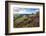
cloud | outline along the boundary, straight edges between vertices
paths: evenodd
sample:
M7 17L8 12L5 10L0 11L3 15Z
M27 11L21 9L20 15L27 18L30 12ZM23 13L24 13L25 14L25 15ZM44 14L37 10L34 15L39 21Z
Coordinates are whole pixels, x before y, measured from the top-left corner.
M14 14L30 14L35 13L40 10L37 8L38 9L34 8L15 8L14 10Z

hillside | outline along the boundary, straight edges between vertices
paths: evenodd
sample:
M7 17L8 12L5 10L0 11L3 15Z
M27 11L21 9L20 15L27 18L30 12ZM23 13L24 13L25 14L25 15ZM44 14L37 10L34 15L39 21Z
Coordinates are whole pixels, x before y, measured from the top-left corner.
M29 27L39 27L39 13L35 13L37 14L20 14L19 16L15 17L14 18L14 27L17 28Z

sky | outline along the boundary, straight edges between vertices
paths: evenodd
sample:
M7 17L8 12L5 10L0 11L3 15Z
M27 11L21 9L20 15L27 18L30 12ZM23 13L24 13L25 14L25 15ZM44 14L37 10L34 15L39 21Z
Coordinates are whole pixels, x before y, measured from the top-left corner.
M15 8L13 10L15 15L16 14L30 14L35 13L39 11L39 8Z

